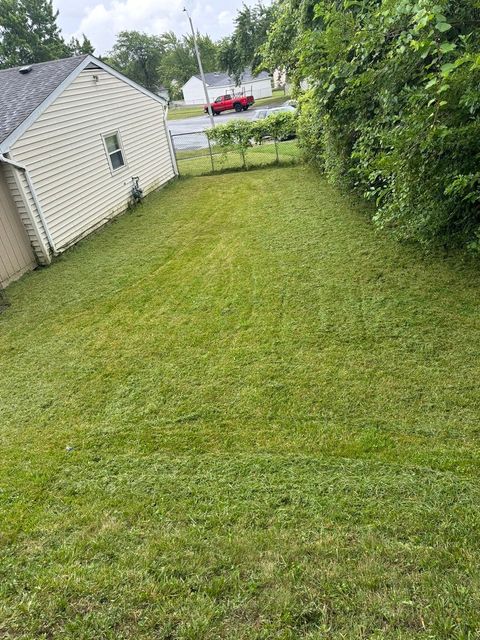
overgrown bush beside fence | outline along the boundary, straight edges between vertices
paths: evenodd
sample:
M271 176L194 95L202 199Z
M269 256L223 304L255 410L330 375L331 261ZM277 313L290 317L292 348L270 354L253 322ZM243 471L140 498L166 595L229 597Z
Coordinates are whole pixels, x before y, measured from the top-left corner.
M297 83L308 78L310 89L302 100L299 133L300 146L308 160L323 168L331 180L362 192L376 203L375 223L392 230L400 237L430 245L437 243L462 245L480 251L480 3L472 0L320 0L295 2L276 0L277 20L272 28L267 50L270 56L283 56L282 64L291 70ZM295 24L292 37L284 25Z
M218 146L224 155L230 150L236 150L241 154L244 168L246 165L246 151L251 145L252 130L251 123L245 120L235 119L206 131L207 136L210 142Z
M218 125L214 128L207 130L206 134L211 143L215 144L225 154L234 149L241 154L244 168L247 168L247 150L252 147L270 142L275 145L276 162L280 161L279 143L296 137L297 118L295 113L281 112L263 119L254 121L240 120L232 120L227 123Z

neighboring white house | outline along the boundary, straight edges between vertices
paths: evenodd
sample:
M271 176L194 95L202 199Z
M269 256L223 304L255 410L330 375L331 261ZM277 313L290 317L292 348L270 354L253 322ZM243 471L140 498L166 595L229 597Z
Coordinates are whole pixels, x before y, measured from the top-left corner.
M205 77L210 101L212 102L218 97L222 95L236 93L234 94L253 95L255 99L270 97L272 96L272 80L270 76L267 72L263 72L256 76L252 75L251 69L244 69L239 85L228 74L219 72L206 73ZM200 76L192 76L182 88L185 104L205 104L205 99L204 88Z
M71 58L0 71L0 285L4 286L37 264L48 264L52 258L86 235L126 209L132 197L133 177L137 178L145 194L163 185L176 176L176 166L166 123L165 100L133 82L91 55Z

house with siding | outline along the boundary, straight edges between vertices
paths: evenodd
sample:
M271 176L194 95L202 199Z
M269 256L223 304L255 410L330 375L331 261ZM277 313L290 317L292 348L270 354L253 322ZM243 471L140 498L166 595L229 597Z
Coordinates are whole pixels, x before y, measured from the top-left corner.
M38 264L46 265L58 254L126 209L131 200L134 178L138 178L141 189L146 194L170 181L178 173L166 123L166 100L135 83L91 55L70 58L0 71L0 286L4 286Z
M255 76L250 68L246 68L241 75L238 82L232 77L225 73L219 72L205 73L205 80L210 101L213 102L217 97L228 94L243 95L253 95L255 100L272 96L272 80L270 75L266 72L262 72ZM195 75L190 78L182 88L185 104L195 105L196 104L205 104L205 93L202 81L200 77Z

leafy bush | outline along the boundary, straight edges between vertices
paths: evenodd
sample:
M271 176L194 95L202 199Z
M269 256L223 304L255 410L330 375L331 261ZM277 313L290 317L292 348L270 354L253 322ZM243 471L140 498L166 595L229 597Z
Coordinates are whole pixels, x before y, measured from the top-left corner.
M285 140L296 136L297 119L295 112L281 112L272 115L262 120L255 121L237 120L235 119L206 131L209 140L220 147L225 152L234 149L241 153L243 160L243 165L246 166L246 150L254 144L261 144L265 138L272 138L276 140ZM278 149L277 151L277 161L278 159Z
M241 153L244 167L246 167L246 157L245 152L251 145L252 132L251 123L247 121L238 119L233 119L226 123L215 127L206 131L207 136L211 142L218 145L225 153L230 149L236 149Z
M478 247L480 234L480 12L479 3L467 0L318 0L306 26L290 43L283 43L283 51L289 51L297 83L308 78L311 88L301 102L299 129L300 143L307 159L324 169L331 180L359 190L377 204L374 220L380 227L392 229L399 237L418 241L426 245L438 242ZM281 20L296 5L288 0L277 0L277 15ZM276 42L272 40L269 44L270 58Z
M224 148L235 147L239 147L246 150L251 144L251 139L252 135L251 128L251 123L247 121L238 119L234 119L224 124L218 125L215 127L206 131L209 140Z
M269 137L278 140L285 140L296 136L297 128L297 118L295 112L278 112L267 117L262 120L255 121L251 123L252 127L252 136L256 143L260 143L265 138Z
M323 131L322 114L316 101L314 92L309 91L300 99L300 112L297 125L297 131L299 139L299 143L304 159L322 169L325 169L325 153L323 145Z
M246 150L253 142L260 143L264 138L269 137L280 140L296 136L297 120L295 112L279 112L261 120L251 121L236 119L230 121L224 124L218 125L214 128L207 130L207 135L210 140L221 147L225 148L240 147Z

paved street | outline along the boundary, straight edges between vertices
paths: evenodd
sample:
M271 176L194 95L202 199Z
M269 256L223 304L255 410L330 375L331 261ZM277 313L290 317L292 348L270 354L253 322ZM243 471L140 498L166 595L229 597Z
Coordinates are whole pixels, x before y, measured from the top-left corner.
M184 134L202 131L210 127L210 121L208 115L206 115L196 117L169 121L168 125L172 135ZM256 109L252 109L245 112L238 113L234 112L225 113L214 117L215 122L220 124L228 121L232 119L245 119L249 120L254 118Z
M210 120L208 115L178 120L169 121L168 125L173 137L175 149L178 151L182 150L206 148L208 144L206 136L198 133L210 128ZM250 120L255 117L255 110L248 110L250 111L238 113L234 112L222 114L215 117L215 123L223 123L233 119L245 119Z

